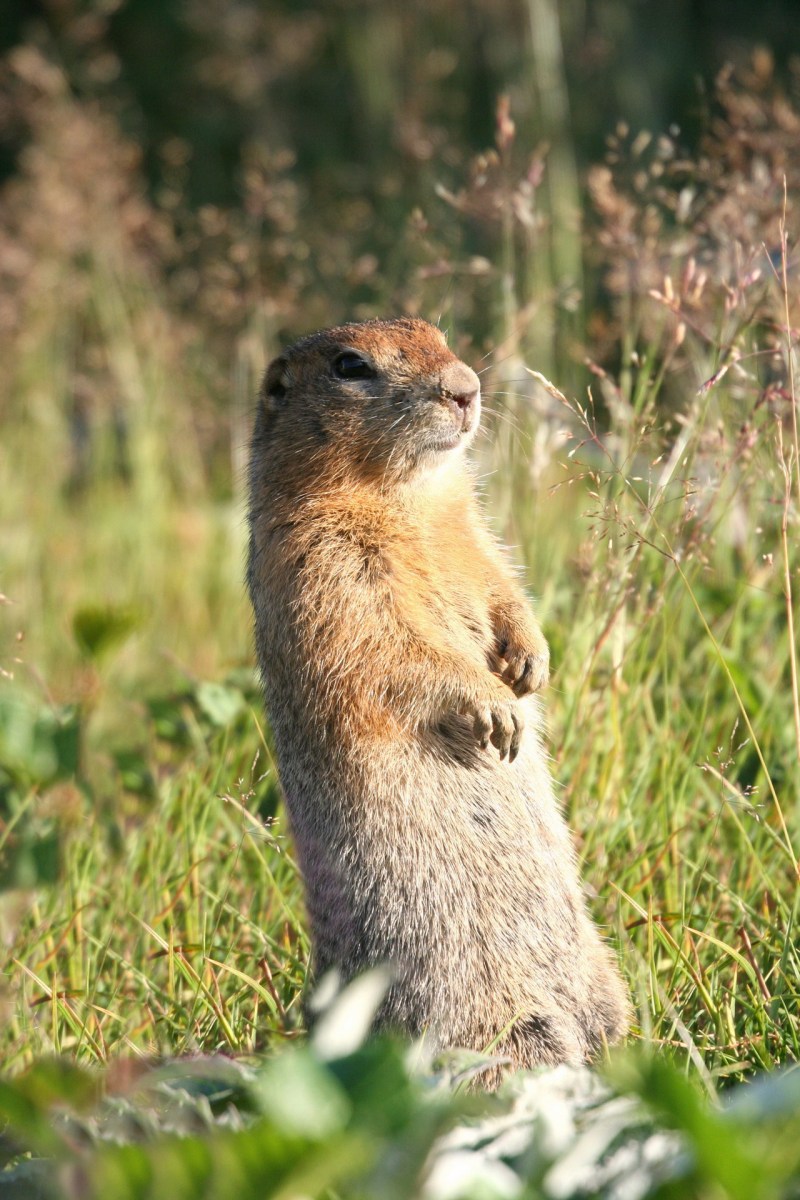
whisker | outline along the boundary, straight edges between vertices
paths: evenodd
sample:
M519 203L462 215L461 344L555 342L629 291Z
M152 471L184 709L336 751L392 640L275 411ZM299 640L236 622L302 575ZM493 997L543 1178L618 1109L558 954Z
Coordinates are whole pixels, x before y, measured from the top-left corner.
M524 428L513 415L504 410L494 409L484 406L484 412L496 419L504 422L518 434L522 434L525 432Z
M492 369L511 359L521 357L519 354L513 351L509 351L506 355L487 364L488 365L477 372L479 376ZM483 361L489 355L485 355Z

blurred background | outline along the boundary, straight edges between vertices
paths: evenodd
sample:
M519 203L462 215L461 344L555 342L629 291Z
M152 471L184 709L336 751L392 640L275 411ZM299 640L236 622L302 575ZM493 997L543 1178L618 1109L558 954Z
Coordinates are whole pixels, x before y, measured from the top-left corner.
M660 167L709 152L703 144L726 114L715 84L722 72L737 72L759 91L797 88L800 23L793 0L676 0L668 6L641 0L522 0L288 3L235 0L5 0L0 37L0 185L2 189L0 333L14 362L44 336L69 347L59 407L73 429L69 485L80 487L98 459L92 440L102 422L124 474L134 399L121 394L105 341L113 303L95 313L92 288L123 285L160 296L159 335L201 382L185 454L171 468L184 479L210 470L215 486L227 488L231 380L238 395L251 395L264 360L285 339L340 319L403 311L441 318L482 352L510 338L571 388L584 385L587 332L601 345L607 297L595 216L610 214L592 199L591 166L623 156L615 140L643 152L660 137ZM3 417L13 415L14 397L3 398Z
M108 390L109 363L95 361L99 331L85 289L97 263L162 292L176 358L190 355L206 372L194 420L206 468L220 449L219 410L229 408L232 371L249 395L265 355L300 332L348 318L407 310L440 317L483 350L514 335L545 372L560 369L562 382L579 386L587 324L604 314L603 273L593 252L588 170L609 155L609 137L670 137L672 156L697 156L723 111L714 87L721 70L753 76L759 88L796 89L800 28L794 0L677 0L667 6L643 0L428 0L306 3L239 0L5 0L0 42L3 54L0 170L3 192L2 335L18 338L32 292L41 310L48 292L63 314L69 288L69 323L54 317L47 333L71 342L73 369L63 400L75 420L74 484L88 468L93 410L109 410L123 458L126 401ZM498 134L500 97L514 125ZM199 463L173 464L188 475ZM479 156L500 149L500 163Z
M800 702L796 690L797 527L800 486L794 365L800 153L800 21L795 0L324 0L3 0L0 22L0 842L0 932L12 984L3 1037L7 1061L26 1062L34 1049L73 1048L96 1059L120 1039L166 1052L211 1045L255 1045L264 1034L258 1006L275 1001L271 1027L289 1031L307 956L299 884L281 847L241 832L280 812L252 659L251 618L243 583L245 454L259 378L269 357L301 333L352 318L411 313L442 323L456 352L483 372L487 430L476 452L496 528L526 566L557 668L549 697L555 771L604 917L628 946L648 1032L673 1045L692 1044L690 1059L732 1073L798 1053L798 967L786 948L795 891ZM202 968L207 1004L152 931L198 953L212 924ZM221 1023L216 999L226 979L235 1018ZM238 984L217 968L235 946Z

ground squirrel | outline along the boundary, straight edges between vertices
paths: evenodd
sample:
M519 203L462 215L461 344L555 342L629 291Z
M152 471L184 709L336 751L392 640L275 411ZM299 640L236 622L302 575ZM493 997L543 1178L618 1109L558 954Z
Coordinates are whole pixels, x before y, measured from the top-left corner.
M540 733L538 690L548 678L548 647L510 564L486 525L464 454L479 424L479 377L452 354L441 330L417 318L349 324L304 337L269 365L261 391L251 454L249 586L255 612L257 648L285 798L306 889L316 975L336 965L346 979L376 963L390 963L395 977L379 1015L382 1025L425 1036L435 1047L493 1048L517 1066L583 1060L626 1029L629 1003L617 968L586 912L570 838L553 794Z

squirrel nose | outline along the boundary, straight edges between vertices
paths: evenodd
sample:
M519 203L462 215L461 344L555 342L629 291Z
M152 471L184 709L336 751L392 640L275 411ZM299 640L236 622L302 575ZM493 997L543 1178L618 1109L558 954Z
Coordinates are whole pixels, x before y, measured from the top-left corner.
M463 363L455 362L444 368L440 375L439 383L442 395L455 414L461 415L464 425L466 425L478 400L480 393L480 383L476 373Z

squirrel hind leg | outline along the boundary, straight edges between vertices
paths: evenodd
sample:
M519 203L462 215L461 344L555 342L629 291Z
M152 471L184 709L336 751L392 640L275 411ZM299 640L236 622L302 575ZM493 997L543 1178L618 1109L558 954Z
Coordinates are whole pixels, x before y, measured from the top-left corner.
M586 1059L578 1039L565 1028L563 1020L543 1014L531 1014L517 1020L504 1041L502 1052L511 1057L513 1067L528 1068L545 1065L554 1066L564 1063L580 1064Z

